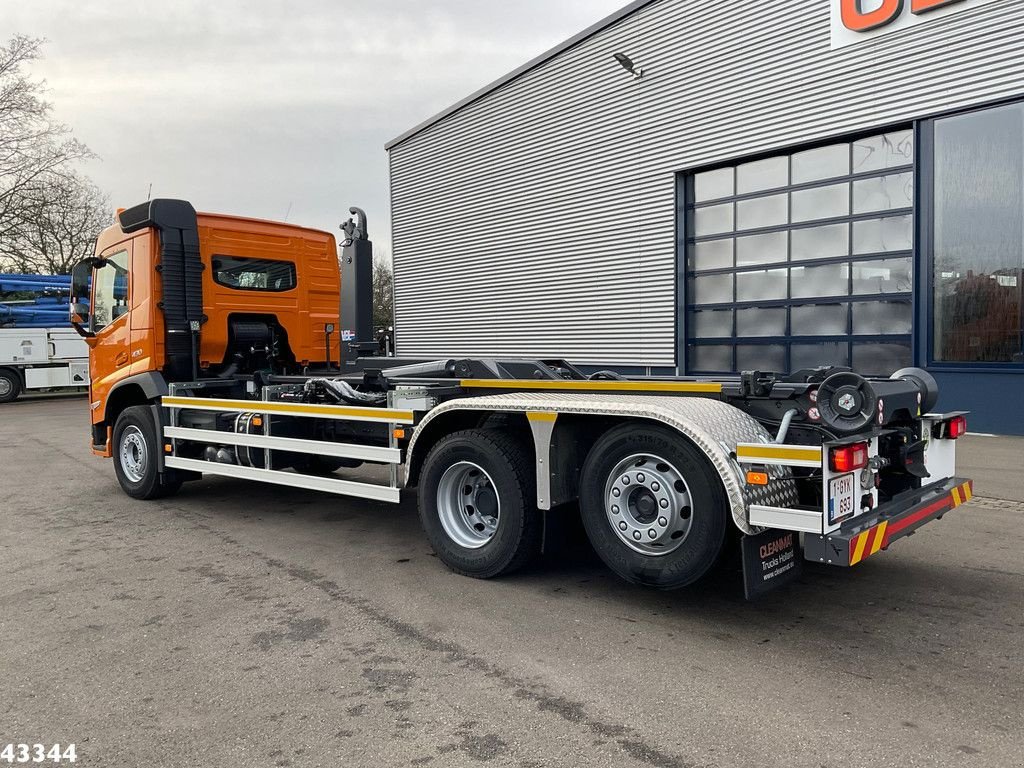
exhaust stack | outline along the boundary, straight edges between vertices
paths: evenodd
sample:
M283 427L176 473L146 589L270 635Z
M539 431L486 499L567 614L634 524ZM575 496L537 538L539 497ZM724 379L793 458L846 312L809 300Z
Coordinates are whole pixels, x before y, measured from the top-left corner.
M340 309L341 327L341 366L353 365L358 357L374 355L379 346L374 337L372 297L373 252L372 243L369 239L365 212L357 207L350 207L350 213L355 216L340 226L346 237L341 248L341 305Z

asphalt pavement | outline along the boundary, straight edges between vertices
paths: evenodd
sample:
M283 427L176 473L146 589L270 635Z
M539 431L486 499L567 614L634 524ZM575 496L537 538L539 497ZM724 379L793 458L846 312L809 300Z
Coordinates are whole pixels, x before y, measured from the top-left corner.
M698 588L663 594L621 583L577 540L510 579L481 582L450 574L432 554L418 525L412 497L398 507L223 479L188 484L176 498L147 504L121 495L110 462L90 456L84 399L25 400L0 407L0 746L11 742L76 744L80 766L639 766L671 767L1022 766L1024 757L1024 503L996 499L999 486L851 571L810 566L798 583L755 604L743 601L739 582L728 574Z

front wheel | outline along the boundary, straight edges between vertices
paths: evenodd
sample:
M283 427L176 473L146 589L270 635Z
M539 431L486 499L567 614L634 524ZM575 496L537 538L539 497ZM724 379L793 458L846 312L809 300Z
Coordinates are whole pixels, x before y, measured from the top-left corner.
M589 453L582 472L580 499L585 530L598 555L613 571L630 582L666 589L676 589L695 582L711 568L721 551L726 532L728 510L726 494L717 473L703 454L680 435L662 427L628 424L613 429L600 438Z
M20 377L16 372L10 369L0 369L0 403L10 402L18 398L22 388Z
M158 452L161 446L149 406L132 406L124 410L117 418L113 432L113 456L116 477L124 492L133 498L147 500L173 495L181 488L181 481L159 473L157 465Z
M451 434L432 448L425 461L419 487L419 513L423 527L438 557L453 571L476 578L491 578L521 568L539 551L542 531L541 516L536 506L533 468L527 452L518 441L499 431L475 429Z

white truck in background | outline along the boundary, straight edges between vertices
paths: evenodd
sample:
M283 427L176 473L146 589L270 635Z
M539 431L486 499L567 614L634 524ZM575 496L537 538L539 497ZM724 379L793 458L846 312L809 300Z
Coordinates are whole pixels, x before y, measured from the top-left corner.
M70 328L0 328L0 404L14 401L23 391L59 388L83 388L89 386L88 361L89 351L84 339L74 330Z

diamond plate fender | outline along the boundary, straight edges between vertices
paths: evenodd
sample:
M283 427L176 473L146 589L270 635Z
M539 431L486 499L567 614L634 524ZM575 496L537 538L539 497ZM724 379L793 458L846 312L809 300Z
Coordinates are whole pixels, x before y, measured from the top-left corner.
M452 411L526 412L611 416L652 420L666 425L686 436L706 455L720 476L727 494L734 523L744 533L757 533L764 529L749 524L747 511L750 505L789 507L798 503L796 487L787 469L779 466L768 466L771 482L766 486L747 486L734 456L737 443L771 442L771 437L765 428L753 418L735 407L715 399L699 397L622 395L578 393L510 393L452 400L432 409L419 424L408 447L404 476L408 478L410 464L416 456L418 439L428 424Z

